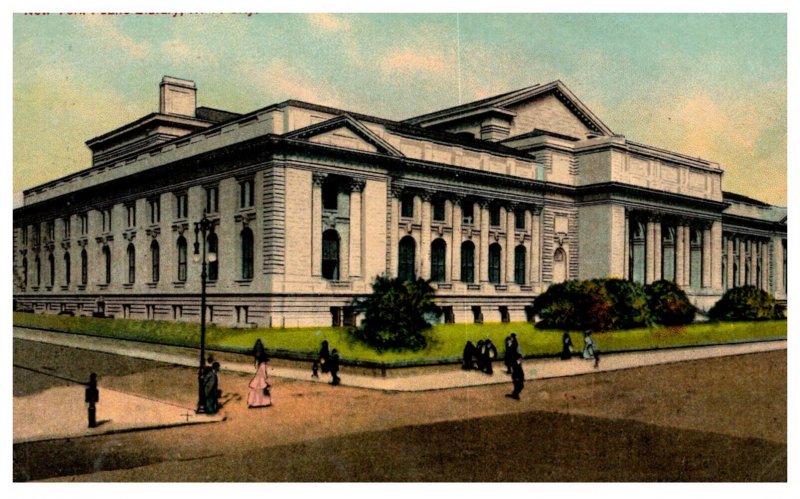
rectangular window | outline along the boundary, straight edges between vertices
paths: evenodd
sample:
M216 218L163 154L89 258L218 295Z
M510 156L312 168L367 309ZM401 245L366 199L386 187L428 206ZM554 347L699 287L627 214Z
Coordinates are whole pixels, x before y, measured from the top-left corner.
M442 222L445 221L445 200L441 198L435 198L432 203L433 205L433 220Z
M128 205L127 208L127 225L130 229L130 227L134 227L136 224L136 210L135 205Z
M33 226L33 243L36 245L40 244L40 226L37 224Z
M172 306L173 312L173 319L181 319L183 314L182 311L183 313L182 305L174 305Z
M175 194L176 200L176 219L186 219L188 215L188 197L186 193L179 193Z
M524 210L515 210L515 229L517 230L524 231L526 227L525 226L525 214Z
M500 227L500 209L497 205L490 208L490 225L493 227Z
M27 245L28 241L28 232L27 227L22 227L21 230L22 245Z
M146 305L146 307L147 319L152 320L155 318L155 305Z
M63 235L64 239L69 239L70 237L70 220L69 218L65 218L64 220L63 218Z
M55 240L55 235L54 237L55 231L55 222L50 220L47 224L47 232L48 240L52 241Z
M468 226L473 225L474 217L474 203L470 202L462 203L462 221L463 225Z
M235 306L236 310L237 322L239 324L248 324L248 306Z
M123 318L129 319L131 316L131 305L129 304L123 304Z
M84 213L79 216L80 218L80 227L81 235L86 235L88 232L88 213Z
M240 189L240 207L245 208L254 206L254 181L251 179L242 181L239 185Z
M206 213L217 213L219 209L219 192L218 187L207 187L206 190Z
M414 196L411 194L404 194L401 199L401 217L409 218L413 218L414 214Z
M155 224L160 222L160 199L152 199L148 201L149 206L150 222L151 224Z
M112 229L112 216L111 218L112 213L111 209L103 209L102 212L103 232L110 232Z

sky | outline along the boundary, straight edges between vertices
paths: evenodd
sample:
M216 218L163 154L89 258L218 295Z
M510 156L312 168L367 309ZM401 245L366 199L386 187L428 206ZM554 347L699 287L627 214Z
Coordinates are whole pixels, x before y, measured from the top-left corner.
M158 109L158 85L163 75L192 79L198 87L198 104L242 113L292 98L398 120L538 83L561 80L613 131L635 141L720 163L725 170L723 189L784 206L787 201L787 16L783 14L361 14L36 15L13 15L13 193L91 166L91 155L84 142Z

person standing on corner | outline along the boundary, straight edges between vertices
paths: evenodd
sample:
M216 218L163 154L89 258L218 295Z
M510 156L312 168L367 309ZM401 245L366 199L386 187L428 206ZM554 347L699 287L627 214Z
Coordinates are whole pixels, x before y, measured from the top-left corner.
M312 377L319 378L318 373L321 367L322 373L329 373L329 362L330 358L329 345L327 340L322 340L321 347L316 359L312 366Z
M205 403L206 414L213 415L218 411L220 394L218 373L220 369L220 365L217 361L213 363L204 376L204 381Z
M95 404L99 402L99 391L97 387L97 375L93 371L90 375L90 379L87 387L85 391L85 401L88 405L88 427L93 428L97 427L96 412Z
M565 331L562 337L562 351L560 356L561 360L569 360L571 357L574 350L573 344L569 332Z
M518 357L512 367L512 371L511 378L512 378L513 390L511 394L507 394L506 397L512 398L516 400L520 400L520 394L524 387L524 371L522 365L522 358Z
M334 348L331 352L328 364L329 366L328 370L331 374L332 378L331 385L335 386L340 384L340 379L338 375L340 361L338 351Z
M272 405L271 394L271 386L268 377L268 357L263 351L258 359L258 365L257 370L249 385L249 391L247 400L248 404L248 408L261 407L268 407Z

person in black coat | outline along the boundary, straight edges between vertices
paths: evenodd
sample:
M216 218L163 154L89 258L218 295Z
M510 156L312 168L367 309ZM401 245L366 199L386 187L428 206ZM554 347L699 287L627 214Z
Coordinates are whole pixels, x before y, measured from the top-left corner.
M513 390L511 394L505 395L516 400L520 400L520 394L524 387L524 371L522 365L522 358L518 358L512 367L512 378Z
M574 349L572 341L569 333L565 331L562 337L562 349L560 358L563 360L569 360L571 357Z
M260 338L256 340L256 341L253 347L252 352L254 359L255 366L257 369L259 362L259 358L263 355L265 355L265 349L263 344Z
M492 375L493 373L493 368L492 364L493 360L497 357L497 350L491 339L486 339L484 343L484 349L483 372Z
M331 374L332 378L331 384L335 386L340 384L340 379L338 375L339 367L339 360L340 362L338 351L334 348L331 352L329 360L326 364L328 364L328 369Z
M329 363L330 355L328 341L324 339L321 344L321 347L316 359L314 361L312 367L312 377L317 378L318 376L318 372L321 367L323 373L329 372Z
M480 371L484 371L484 355L485 353L484 340L478 340L476 344L474 354L476 362L476 369Z
M464 348L463 352L462 369L466 370L470 370L474 369L474 363L473 358L475 354L475 346L471 341L467 341Z

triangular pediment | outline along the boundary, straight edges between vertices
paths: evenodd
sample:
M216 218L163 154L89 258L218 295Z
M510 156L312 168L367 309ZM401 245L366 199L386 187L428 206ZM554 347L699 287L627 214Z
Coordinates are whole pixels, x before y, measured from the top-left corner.
M401 152L377 135L364 125L347 114L343 114L332 119L303 128L290 133L284 137L291 139L300 139L315 143L356 150L386 154L400 157L404 156Z

